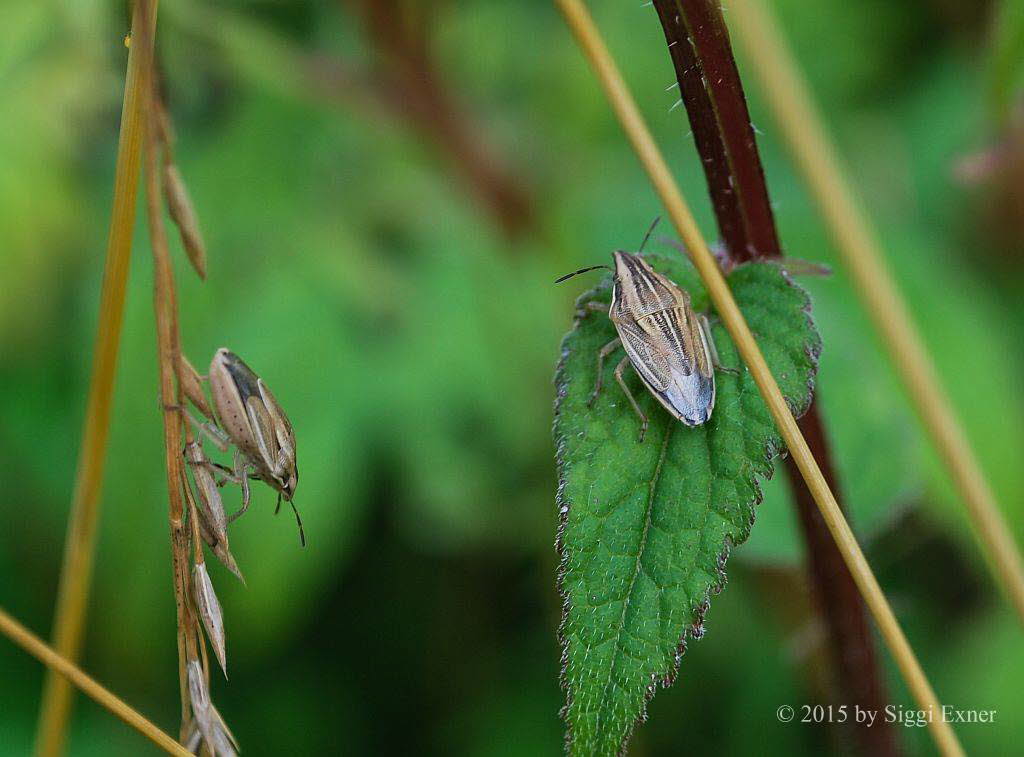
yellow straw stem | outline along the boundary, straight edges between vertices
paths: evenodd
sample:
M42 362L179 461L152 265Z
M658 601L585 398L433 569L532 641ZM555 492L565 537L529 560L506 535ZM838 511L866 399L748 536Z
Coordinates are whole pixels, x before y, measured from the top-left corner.
M72 661L77 659L80 649L92 573L112 397L135 215L144 107L147 101L147 73L152 46L132 45L129 53L115 176L114 197L87 409L69 521L54 620L53 644L59 654ZM36 742L37 755L51 757L62 753L71 702L71 690L68 681L50 671L45 681ZM133 38L140 27L140 12L137 4L133 16ZM155 2L151 0L150 27L155 23Z
M0 608L0 631L25 651L36 658L49 668L50 672L61 677L78 688L124 722L148 738L156 745L169 754L188 757L191 753L150 721L100 684L70 661L55 651Z
M580 0L555 0L595 71L617 116L679 234L686 245L716 309L750 371L846 562L911 692L921 709L931 713L929 728L939 750L943 755L962 755L963 751L954 732L942 716L942 708L820 470L798 428L795 420L698 227L589 13Z
M776 121L844 260L860 297L906 387L915 408L931 437L965 504L989 564L1020 617L1024 622L1024 567L1019 550L937 376L936 371L887 268L875 236L843 176L845 175L803 78L772 14L761 0L730 0L730 26L734 29L753 65L749 69L758 77Z

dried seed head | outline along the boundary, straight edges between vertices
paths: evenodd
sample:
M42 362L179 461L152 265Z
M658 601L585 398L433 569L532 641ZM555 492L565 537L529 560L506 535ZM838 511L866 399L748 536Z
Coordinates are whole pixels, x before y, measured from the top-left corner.
M190 699L196 720L202 723L210 709L210 701L201 663L198 658L193 658L188 661L187 666L188 679Z
M212 749L216 755L223 755L223 757L237 757L237 751L239 748L237 740L229 728L221 715L215 706L211 704L211 708L214 726L212 735L213 739Z
M237 564L228 546L226 541L210 545L212 550L221 562L246 586L246 581Z
M197 371L183 353L180 356L178 376L182 391L186 396L206 418L214 418L202 386L202 380Z
M187 663L188 686L194 721L207 744L211 744L211 704L208 691L201 664L198 659L193 658Z
M204 562L193 565L193 597L208 638L213 648L226 678L226 660L225 637L222 611Z
M185 738L183 741L183 745L190 753L198 755L202 741L202 735L199 730L196 722L193 718L189 724L189 729Z
M245 580L229 548L223 505L217 487L205 465L195 465L198 461L205 460L201 446L196 442L192 442L186 449L186 458L191 465L194 475L201 469L206 473L206 478L201 473L197 477L197 488L200 492L199 503L195 499L186 473L182 470L183 489L191 510L197 513L199 530L202 538L222 563L245 584Z
M210 470L210 464L201 445L196 439L186 445L185 457L190 466L199 496L199 508L207 521L213 536L219 540L226 540L226 533L227 521L219 489Z
M164 165L163 181L165 197L171 217L178 227L186 253L196 271L202 279L206 279L206 256L205 245L199 229L197 216L180 172L174 163L169 162Z
M193 727L198 733L214 757L237 757L237 744L222 717L211 701L201 665L198 659L193 658L187 663L188 684L193 716ZM200 747L199 742L194 732L189 734L186 742L194 753Z

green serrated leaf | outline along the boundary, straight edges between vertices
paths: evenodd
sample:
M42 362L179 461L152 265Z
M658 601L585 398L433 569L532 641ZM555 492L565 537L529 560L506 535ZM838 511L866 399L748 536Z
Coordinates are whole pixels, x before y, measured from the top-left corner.
M692 429L671 418L643 386L633 370L626 371L628 385L651 422L644 443L638 443L639 421L611 375L617 360L606 360L604 389L592 408L586 404L595 382L597 351L617 335L609 319L598 312L580 316L562 344L563 355L556 379L558 394L554 432L558 449L561 575L564 610L561 630L569 748L573 754L609 755L621 752L659 682L666 686L674 679L687 638L700 638L710 596L725 585L724 565L730 549L747 539L761 495L758 479L772 475L772 458L781 450L781 440L749 372L716 374L717 400L711 420ZM754 263L734 269L729 284L790 406L799 414L809 405L821 341L809 316L810 298L774 263ZM692 266L685 259L648 256L653 266L690 292L695 311L708 310L708 298ZM740 367L739 357L724 327L715 324L712 330L723 367ZM610 277L578 301L610 303Z

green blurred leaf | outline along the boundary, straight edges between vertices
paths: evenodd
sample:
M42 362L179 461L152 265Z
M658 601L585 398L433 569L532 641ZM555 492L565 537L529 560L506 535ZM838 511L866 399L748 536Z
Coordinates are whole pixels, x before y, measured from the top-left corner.
M591 409L586 404L595 382L596 352L616 335L609 319L593 314L580 318L563 343L563 357L557 380L559 398L555 427L559 468L560 541L565 609L562 630L568 703L564 712L575 754L614 754L620 751L660 680L666 685L674 678L686 637L700 638L710 595L724 586L724 563L731 547L746 540L761 493L758 478L771 475L771 461L782 443L750 374L717 374L717 406L709 423L691 429L673 420L632 375L633 391L651 422L645 442L637 443L638 420L612 380ZM810 298L773 263L740 266L729 276L732 289L790 405L800 413L809 405L820 339L809 317ZM692 267L678 259L652 258L653 265L692 293L695 310L707 309L707 298ZM723 327L715 326L714 334L723 365L739 366L737 354ZM609 302L610 279L579 301Z

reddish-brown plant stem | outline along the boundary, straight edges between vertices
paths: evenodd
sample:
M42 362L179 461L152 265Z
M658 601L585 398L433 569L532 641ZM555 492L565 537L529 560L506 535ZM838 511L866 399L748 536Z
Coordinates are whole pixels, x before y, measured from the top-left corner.
M702 161L722 239L726 243L730 259L739 262L765 257L779 257L781 250L748 109L719 5L705 0L660 0L654 3L666 36L680 91Z
M719 3L713 0L653 0L663 28L682 97L705 173L726 255L732 263L783 256L744 93ZM808 554L808 566L816 602L827 623L838 681L846 702L879 712L887 702L864 605L851 575L816 506L815 501L791 459L786 467ZM820 412L815 401L798 424L832 491L838 490ZM889 724L877 723L872 727L854 724L862 751L874 755L897 755L896 738Z
M837 679L843 694L843 703L858 704L864 710L882 712L888 701L882 682L873 639L861 597L845 563L839 556L822 517L792 458L786 458L786 468L807 550L807 558L816 604L827 622ZM820 416L813 405L798 422L801 431L815 455L823 474L833 491L838 491L835 472L829 455L830 449ZM892 755L898 753L895 735L889 725L876 720L872 727L857 727L857 736L864 753L871 755Z

